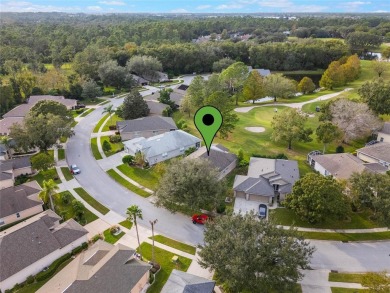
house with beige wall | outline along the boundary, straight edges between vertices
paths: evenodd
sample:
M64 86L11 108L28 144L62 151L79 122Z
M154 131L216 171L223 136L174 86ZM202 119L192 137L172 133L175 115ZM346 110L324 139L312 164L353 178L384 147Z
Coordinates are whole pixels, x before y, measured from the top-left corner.
M13 288L15 284L24 282L29 276L34 275L40 272L46 267L50 266L54 261L79 246L83 243L88 241L87 237L88 231L75 221L71 219L60 224L61 218L51 210L47 210L1 232L0 233L0 288L1 292Z
M141 137L147 138L168 132L173 131L178 129L175 123L172 118L168 117L152 116L148 116L150 117L145 117L131 120L119 121L115 124L121 136L122 141L128 140Z
M39 213L43 212L43 201L39 198L39 194L42 190L37 181L32 181L16 186L12 186L1 190L0 195L0 227L3 225L7 225L12 223L29 217Z
M389 170L390 170L390 143L386 142L378 142L378 143L371 145L367 146L357 150L357 157L363 161L365 162L372 163L377 163L385 167Z
M9 188L7 187L13 186L15 177L19 176L23 174L32 174L33 172L30 160L30 156L22 156L24 157L19 157L7 160L0 160L0 189Z
M135 256L135 250L121 244L113 245L99 239L92 247L82 253L37 291L39 293L44 293L48 292L55 293L77 293L81 292L86 293L106 292L125 293L140 293L147 286L151 265L139 260Z

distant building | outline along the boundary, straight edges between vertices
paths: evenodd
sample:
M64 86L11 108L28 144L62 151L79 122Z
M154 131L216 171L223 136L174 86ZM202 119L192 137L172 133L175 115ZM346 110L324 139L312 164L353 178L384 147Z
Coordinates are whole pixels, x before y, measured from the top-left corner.
M184 272L174 269L171 273L167 281L162 289L161 293L214 293L215 281L210 280L197 276Z
M125 152L134 156L138 152L143 153L147 162L151 165L157 164L158 163L184 154L186 150L192 147L198 149L202 141L196 137L181 130L177 130L175 131L165 132L165 133L147 138L143 137L140 137L124 142L125 148Z
M115 124L121 136L122 141L124 141L140 137L148 138L157 135L167 132L177 130L177 127L175 123L172 118L168 117L151 116L149 117L144 117L136 119L131 120L119 121Z
M213 167L217 168L219 170L220 174L219 178L221 179L231 172L236 167L237 163L237 156L229 152L226 148L219 144L216 145L212 144L209 155L207 153L207 148L204 146L200 148L196 151L185 158L188 159L193 159L202 158L207 160L211 163Z
M335 178L343 180L348 180L354 172L359 173L366 171L378 173L385 173L387 169L383 166L377 163L366 163L349 153L331 154L322 155L320 152L313 152L308 155L308 162L310 166L321 174L325 176L332 176Z
M15 284L24 282L30 276L38 273L50 265L57 259L87 241L87 237L88 231L75 221L71 219L61 224L58 222L62 219L51 210L47 210L20 223L10 228L0 232L0 290L3 292L8 289L12 288Z
M132 76L136 83L140 86L144 86L150 84L148 83L150 82L145 79L141 77L134 74L132 74Z
M362 160L366 162L373 163L378 163L383 166L390 170L390 143L386 142L380 142L373 145L367 146L357 150L357 157Z
M99 239L95 244L86 251L83 252L39 289L36 293L74 293L95 293L99 292L132 293L138 293L143 292L148 282L150 265L135 258L134 254L135 250L121 244L113 245Z

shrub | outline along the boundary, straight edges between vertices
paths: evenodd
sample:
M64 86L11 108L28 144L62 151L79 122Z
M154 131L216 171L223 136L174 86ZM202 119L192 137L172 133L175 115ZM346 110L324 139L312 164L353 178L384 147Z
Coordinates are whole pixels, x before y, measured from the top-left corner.
M110 138L109 137L111 143L117 143L121 141L121 136L119 135L111 135Z
M35 277L31 275L26 279L26 283L28 284L32 284L35 280Z
M67 192L61 194L61 199L62 203L67 204L65 205L69 204L70 200L70 194Z
M116 130L116 125L109 125L109 130Z
M109 152L112 148L111 149L111 145L108 141L104 140L106 141L103 141L102 147L104 152Z
M336 147L336 153L344 153L344 147L341 145L340 145Z
M216 209L217 213L222 214L225 212L226 207L225 203L222 202Z
M59 178L57 173L55 169L50 169L46 171L42 171L40 172L46 181L51 179L56 180L60 179Z
M94 243L100 239L103 239L103 236L100 234L98 234L94 236L91 240L92 243Z
M27 174L23 174L19 176L18 175L15 179L15 181L14 185L19 185L24 183L28 181L28 176Z
M83 244L73 249L71 253L72 255L76 255L77 254L83 250L84 250L89 247L88 246L88 245L85 241Z
M288 158L284 153L280 153L276 155L268 155L256 154L252 154L252 157L264 158L273 159L281 159L288 160Z
M127 155L122 158L122 162L125 164L129 164L129 165L133 163L134 161L134 156L128 155Z
M184 155L187 156L196 151L196 148L194 147L190 147L192 148L187 148L189 149L185 150Z
M41 272L37 274L35 280L36 278L37 282L45 280L49 278L54 275L55 272L61 264L67 260L71 257L71 253L67 253L55 261L49 266L48 270L44 271Z
M112 235L118 232L119 228L120 230L119 226L113 226L110 228L110 232Z

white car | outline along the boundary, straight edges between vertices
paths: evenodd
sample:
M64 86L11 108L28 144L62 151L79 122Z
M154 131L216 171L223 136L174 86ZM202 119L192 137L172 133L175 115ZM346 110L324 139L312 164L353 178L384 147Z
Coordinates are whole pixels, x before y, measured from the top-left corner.
M79 174L81 173L80 169L77 167L78 166L74 164L70 166L69 169L70 169L70 173L74 175Z

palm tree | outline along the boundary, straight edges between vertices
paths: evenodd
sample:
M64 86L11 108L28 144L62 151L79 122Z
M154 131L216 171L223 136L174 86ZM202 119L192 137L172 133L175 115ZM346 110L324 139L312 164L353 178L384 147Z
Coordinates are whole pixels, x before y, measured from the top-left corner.
M43 181L43 190L40 192L39 197L43 200L46 205L50 199L51 210L55 211L53 202L52 197L56 192L55 191L59 189L58 185L52 180L54 179L51 179L47 181Z
M106 106L103 111L102 114L108 113L110 116L110 126L112 123L112 113L114 113L113 106L111 103L110 105Z
M127 220L135 225L139 247L140 254L142 260L142 255L139 237L137 222L137 218L142 219L142 210L136 205L131 205L127 210L126 214L128 215Z

